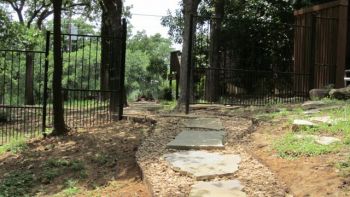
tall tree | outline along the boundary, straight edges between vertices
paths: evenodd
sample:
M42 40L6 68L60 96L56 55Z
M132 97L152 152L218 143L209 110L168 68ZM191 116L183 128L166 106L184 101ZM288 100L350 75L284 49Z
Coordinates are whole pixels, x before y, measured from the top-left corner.
M206 92L207 92L206 96L206 100L210 102L216 102L218 98L219 92L218 94L219 86L219 80L217 80L218 74L214 71L218 68L220 68L220 63L219 59L220 55L220 38L223 18L224 16L225 0L213 0L214 8L214 16L210 24L211 28L210 37L209 60L209 67L215 69L213 70L209 69L207 75Z
M53 103L54 125L54 129L52 135L63 135L69 132L65 124L64 117L63 99L62 90L62 74L63 70L62 59L62 49L61 26L61 22L62 4L62 0L52 0L54 12L54 44L53 42L54 48L54 60L53 83L52 85L53 89Z
M122 36L122 24L123 0L102 0L102 6L105 11L105 17L104 22L106 26L110 28L110 33L112 37L110 40L111 44L111 54L110 73L109 80L110 78L109 85L110 90L117 90L120 86L121 79L120 78L121 66L122 52L121 54L122 48L122 40L120 39ZM119 104L122 102L115 92L110 97L110 110L113 112L117 112Z
M187 82L191 80L188 79L187 73L189 68L188 66L191 60L188 55L192 42L189 38L190 38L190 34L194 35L195 34L195 21L191 21L194 18L191 16L196 16L198 7L201 0L183 0L183 13L184 19L183 42L182 51L181 62L180 83L180 97L178 101L177 109L181 111L184 107L185 102L186 104L186 99L187 91L192 92L188 90ZM193 22L194 24L192 30L190 27L191 22Z

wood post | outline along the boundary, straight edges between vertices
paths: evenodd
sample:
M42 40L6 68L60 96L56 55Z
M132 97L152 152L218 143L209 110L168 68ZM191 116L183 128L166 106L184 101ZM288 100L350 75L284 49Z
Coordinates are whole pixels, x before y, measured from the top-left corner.
M346 65L347 45L348 25L348 1L343 1L339 6L338 30L337 47L337 52L336 69L335 71L336 75L335 88L340 88L344 87L344 76Z

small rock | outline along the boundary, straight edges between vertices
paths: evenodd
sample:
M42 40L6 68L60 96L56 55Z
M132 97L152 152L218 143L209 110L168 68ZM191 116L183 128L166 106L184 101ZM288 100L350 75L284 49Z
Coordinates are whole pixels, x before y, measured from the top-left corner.
M346 100L350 99L350 86L349 86L345 88L336 89L332 89L329 93L329 95L333 98L335 98L341 100Z
M341 140L337 138L333 137L330 137L322 136L317 138L316 137L316 142L322 145L328 145L338 142L342 141Z
M293 121L293 125L292 129L293 131L297 131L302 127L312 127L317 126L316 124L310 121L304 120L300 120L298 119Z
M308 101L304 103L303 102L302 107L304 110L317 109L326 105L324 102L320 101Z
M310 98L312 101L316 101L327 97L329 96L330 89L313 89L311 90L310 90L309 94Z
M241 197L245 197L247 196L244 192L240 191L244 188L238 180L229 180L231 181L226 181L206 182L198 182L194 185L193 185L189 196L192 197Z
M323 145L328 145L338 142L342 141L341 140L337 138L333 137L322 136L308 135L296 135L297 138L301 139L306 138L310 138L314 139L316 143Z
M321 117L314 117L310 118L310 121L314 122L319 123L331 124L334 123L334 119L333 121L330 116L323 116Z
M316 114L320 113L320 110L316 109L312 109L312 110L305 111L304 114L308 115L312 114Z

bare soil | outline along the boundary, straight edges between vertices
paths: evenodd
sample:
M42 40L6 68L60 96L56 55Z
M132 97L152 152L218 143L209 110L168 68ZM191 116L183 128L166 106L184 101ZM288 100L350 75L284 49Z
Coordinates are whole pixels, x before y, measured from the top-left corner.
M344 160L350 154L343 152L310 157L303 157L291 159L286 159L278 157L276 153L273 149L273 142L284 134L289 129L283 120L280 122L266 123L262 123L253 134L247 137L248 142L246 148L249 152L252 155L277 174L278 180L285 182L291 192L295 197L312 196L318 197L321 196L332 196L341 197L350 196L348 182L339 172L339 171L335 166L336 162Z
M74 195L81 196L98 196L149 197L150 195L146 187L141 180L141 174L135 159L135 154L143 138L153 131L153 125L147 122L143 123L139 123L131 121L122 121L102 126L83 129L72 132L67 136L33 140L28 144L28 148L22 152L17 154L11 153L0 155L0 182L8 175L15 172L30 172L35 177L33 186L27 195L34 196L52 196L56 195L61 196L63 190L67 188L66 184L67 180L76 180L79 191ZM50 179L46 179L48 171L45 167L49 160L54 161L78 161L79 164L78 169L71 170L66 167ZM77 175L77 170L83 175Z

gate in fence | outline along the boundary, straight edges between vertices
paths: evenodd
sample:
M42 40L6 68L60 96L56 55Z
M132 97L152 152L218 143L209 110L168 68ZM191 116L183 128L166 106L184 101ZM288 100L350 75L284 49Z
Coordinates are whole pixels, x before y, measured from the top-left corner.
M126 20L123 20L123 28L121 36L103 36L71 34L62 34L63 73L62 78L65 123L71 128L77 128L93 126L110 122L116 119L121 119L123 115L124 96L125 60L127 27ZM48 32L46 36L46 45L44 50L33 51L23 50L0 50L0 146L12 140L36 136L41 133L46 133L52 126L53 117L52 96L52 79L53 69L51 38L51 33Z
M320 61L329 60L327 51L332 53L333 34L336 27L336 21L316 17L313 21L292 24L267 22L256 19L232 19L224 21L218 18L206 18L192 15L192 25L196 31L192 36L192 51L189 55L192 61L192 66L188 75L190 79L189 84L188 103L196 104L201 103L214 103L232 105L263 105L277 103L291 103L300 102L308 99L309 90L317 83L325 85L334 83L333 70L337 67L332 64L327 64L328 72L319 69ZM225 23L222 29L217 27ZM328 76L323 78L319 76Z

